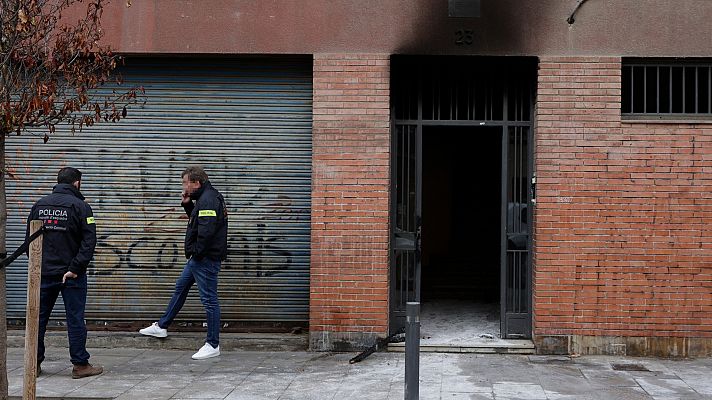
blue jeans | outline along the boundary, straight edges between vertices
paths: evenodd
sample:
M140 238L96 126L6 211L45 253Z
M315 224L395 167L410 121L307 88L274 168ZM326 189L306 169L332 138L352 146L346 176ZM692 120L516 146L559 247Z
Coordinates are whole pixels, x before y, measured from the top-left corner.
M86 349L87 331L84 318L87 294L87 278L85 273L74 279L68 279L63 285L61 276L41 276L38 346L38 364L44 360L45 349L44 338L48 322L59 294L61 293L64 302L70 354L72 364L79 365L87 365L90 357Z
M199 261L195 261L192 257L186 264L181 274L176 283L175 290L164 314L158 321L158 325L164 329L168 328L184 305L190 289L195 282L197 284L201 301L206 311L207 327L207 335L206 342L216 348L219 344L220 316L220 308L217 293L218 274L220 269L220 261L216 261L205 258Z

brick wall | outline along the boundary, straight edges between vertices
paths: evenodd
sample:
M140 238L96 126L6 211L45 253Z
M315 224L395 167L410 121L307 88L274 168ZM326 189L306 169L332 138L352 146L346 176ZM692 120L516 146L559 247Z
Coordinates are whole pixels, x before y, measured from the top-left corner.
M386 335L388 324L389 160L390 154L389 69L389 54L318 54L314 56L313 75L313 170L311 239L310 326L310 347L316 350L347 349L370 345L377 337Z
M712 125L696 124L622 123L620 112L621 80L621 59L606 57L548 57L540 59L538 84L536 139L537 201L535 216L534 331L540 349L563 347L567 352L675 355L712 354Z

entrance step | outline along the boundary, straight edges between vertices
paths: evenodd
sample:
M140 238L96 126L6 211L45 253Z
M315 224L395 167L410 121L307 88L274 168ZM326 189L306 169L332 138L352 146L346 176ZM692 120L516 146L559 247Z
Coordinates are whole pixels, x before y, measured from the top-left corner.
M530 340L497 340L492 343L481 342L473 343L460 343L456 344L448 343L439 344L429 343L420 345L420 352L451 353L472 353L495 354L535 354L535 348L534 343ZM393 343L388 345L388 351L397 352L405 352L405 343Z

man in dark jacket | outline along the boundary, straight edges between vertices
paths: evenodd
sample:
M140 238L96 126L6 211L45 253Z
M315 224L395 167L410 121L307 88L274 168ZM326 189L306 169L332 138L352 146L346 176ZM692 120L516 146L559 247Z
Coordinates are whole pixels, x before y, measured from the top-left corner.
M185 239L185 256L189 260L177 281L174 293L163 316L150 326L138 331L144 335L162 338L167 336L167 329L183 306L193 283L197 283L200 297L206 311L207 323L207 342L191 357L197 360L220 356L219 344L220 310L217 292L218 275L221 263L227 256L227 232L228 218L224 198L210 183L204 169L198 166L190 166L182 174L183 196L182 205L189 218Z
M59 171L56 184L52 193L36 202L32 208L28 218L27 237L29 237L29 221L34 220L41 220L45 230L42 257L38 344L38 374L40 373L45 351L44 338L48 322L58 296L61 292L65 308L71 361L73 365L72 377L76 379L101 374L104 369L100 366L92 366L89 362L90 356L86 349L87 332L84 318L87 295L87 267L93 256L96 243L96 224L91 207L84 201L85 197L81 193L81 172L75 168L65 167Z

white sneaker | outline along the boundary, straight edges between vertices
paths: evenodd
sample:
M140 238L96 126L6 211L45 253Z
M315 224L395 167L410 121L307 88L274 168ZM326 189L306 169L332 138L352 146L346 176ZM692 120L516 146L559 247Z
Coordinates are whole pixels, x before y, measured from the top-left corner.
M205 359L213 357L219 356L220 354L219 346L214 349L209 343L205 343L203 347L201 347L193 356L192 354L192 359L199 360Z
M167 329L161 328L158 324L158 322L154 322L153 324L148 327L139 330L139 333L147 336L151 336L159 338L163 338L167 337Z

